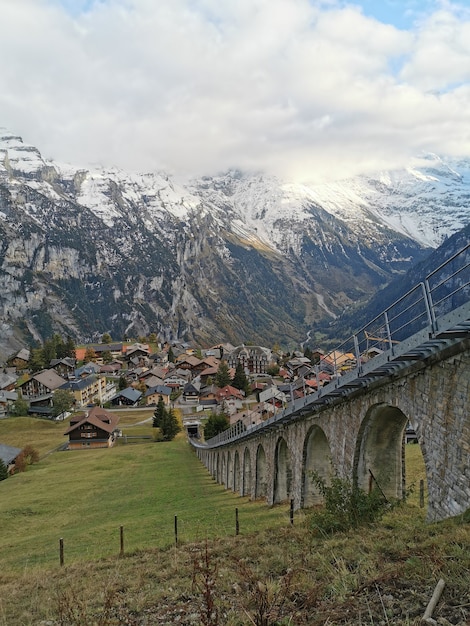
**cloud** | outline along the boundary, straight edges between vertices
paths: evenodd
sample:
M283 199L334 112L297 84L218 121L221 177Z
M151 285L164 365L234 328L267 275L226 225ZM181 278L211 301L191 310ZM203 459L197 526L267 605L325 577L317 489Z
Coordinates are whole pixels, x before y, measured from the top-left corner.
M445 4L407 31L364 15L360 5L299 0L122 0L69 2L53 0L0 0L0 55L4 60L0 74L0 124L24 136L25 141L36 144L45 156L84 165L98 163L139 171L162 169L183 175L212 173L231 167L269 171L299 179L333 178L380 167L398 166L421 150L470 155L469 121L470 16L460 6Z

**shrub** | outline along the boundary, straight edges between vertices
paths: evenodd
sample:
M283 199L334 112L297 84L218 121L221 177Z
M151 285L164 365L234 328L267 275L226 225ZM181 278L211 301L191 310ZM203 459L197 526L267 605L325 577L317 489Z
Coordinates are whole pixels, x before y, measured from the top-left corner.
M313 513L311 520L312 529L326 534L344 531L374 522L380 519L390 505L380 490L376 488L368 494L349 480L333 477L329 486L324 479L315 472L312 477L314 483L324 498L324 508Z

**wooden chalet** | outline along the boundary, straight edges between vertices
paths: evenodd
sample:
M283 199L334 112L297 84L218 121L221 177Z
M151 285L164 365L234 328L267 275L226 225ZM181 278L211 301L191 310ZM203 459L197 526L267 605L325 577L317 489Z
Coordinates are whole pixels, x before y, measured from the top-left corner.
M97 448L106 448L114 445L117 435L117 425L119 421L119 416L100 407L93 407L88 412L75 415L71 419L69 428L65 431L64 436L69 436L69 441L68 448L71 450Z

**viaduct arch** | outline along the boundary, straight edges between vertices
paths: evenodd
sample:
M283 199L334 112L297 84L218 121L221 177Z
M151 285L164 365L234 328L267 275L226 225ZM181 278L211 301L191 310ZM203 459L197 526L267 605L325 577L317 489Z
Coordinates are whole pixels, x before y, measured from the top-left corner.
M296 415L284 422L268 424L266 428L244 433L233 441L223 442L215 447L195 446L198 456L217 480L228 488L254 499L264 499L270 505L293 498L295 508L308 507L322 500L311 479L313 472L327 480L334 474L355 481L366 490L373 475L387 497L401 498L405 488L405 468L403 456L403 439L408 421L417 433L424 459L429 496L427 518L432 521L460 514L470 507L470 339L465 339L436 356L420 360L402 372L397 372L356 391L346 398L336 397L327 404Z

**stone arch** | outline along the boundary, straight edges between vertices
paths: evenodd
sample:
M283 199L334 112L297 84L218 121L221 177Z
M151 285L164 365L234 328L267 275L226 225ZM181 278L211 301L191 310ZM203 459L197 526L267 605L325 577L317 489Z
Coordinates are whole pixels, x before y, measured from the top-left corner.
M226 482L226 486L229 490L233 488L233 469L232 456L230 451L228 451L227 456L227 469Z
M220 473L219 477L218 482L226 486L227 470L226 455L224 451L221 456L221 462Z
M232 487L234 492L240 492L240 465L239 454L237 450L234 455L233 472L233 478Z
M331 450L328 440L323 430L318 426L314 424L309 430L305 439L303 451L301 503L301 507L309 507L323 502L323 497L315 486L312 479L312 474L315 473L329 484L333 473L333 468Z
M243 471L242 476L241 495L244 496L251 495L252 481L252 474L251 457L249 449L245 448L243 456Z
M289 450L286 442L284 438L280 437L277 442L275 451L274 468L274 503L279 503L285 501L289 498L291 491L292 471L291 471Z
M400 409L386 404L378 404L368 410L359 430L354 461L354 479L358 486L367 492L377 483L387 498L401 498L403 494L405 469L403 454L403 438L408 419Z
M265 451L261 443L257 446L256 459L256 470L255 493L255 498L267 497L267 467L266 456Z

